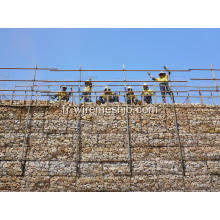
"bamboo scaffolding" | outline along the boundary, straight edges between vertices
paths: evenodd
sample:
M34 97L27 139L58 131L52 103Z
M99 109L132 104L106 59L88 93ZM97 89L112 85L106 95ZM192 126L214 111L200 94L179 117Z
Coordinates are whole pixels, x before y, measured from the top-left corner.
M33 80L17 79L0 79L0 82L10 82L8 83L25 82L32 83L32 84L21 85L13 84L14 89L10 89L10 85L8 89L0 89L1 95L1 100L8 100L7 96L11 96L11 104L13 104L13 100L17 97L23 97L24 105L28 98L34 96L35 101L43 101L45 96L47 99L47 105L49 102L49 98L58 91L52 91L52 90L62 86L68 86L72 88L69 94L71 94L72 104L75 97L81 97L81 87L84 87L84 81L80 76L79 80L45 80L35 79L33 83ZM215 78L215 74L214 71L220 71L219 67L214 69L212 64L211 68L201 69L203 68L198 69L194 68L188 69L174 69L168 71L177 72L206 71L211 71L213 75L213 78L192 78L189 80L202 80L213 81L214 79L215 86L200 86L197 90L197 86L177 85L174 86L170 83L188 83L188 80L172 80L168 81L173 94L177 97L178 103L182 102L181 98L187 98L188 101L191 98L199 98L200 102L204 103L203 98L209 98L215 106L216 100L217 97L220 101L220 94L218 90L217 80L220 80ZM153 87L154 94L153 98L155 105L158 101L157 98L162 96L155 93L160 93L158 82L150 80L128 80L126 79L122 80L95 80L91 83L105 83L105 85L101 84L93 85L94 91L90 92L92 93L91 98L95 97L95 101L98 95L104 91L96 88L107 86L106 84L110 87L119 87L111 90L118 93L119 93L119 98L124 97L125 90L119 89L126 84L126 86L139 87L143 86L143 83L150 83L149 87ZM59 72L67 71L80 73L85 72L112 72L123 72L121 73L130 72L154 72L165 71L160 69L126 69L123 65L123 69L82 69L80 66L80 69L69 69L47 68L12 68L10 67L0 68L0 70L37 70ZM143 90L134 90L138 97L140 96L139 93ZM43 90L39 88L46 87L49 89L47 90ZM118 84L109 85L109 83L120 83ZM74 88L78 88L78 91L74 91ZM46 85L42 85L39 83L46 83ZM131 83L141 83L132 85ZM78 102L80 103L81 99L79 98ZM198 92L198 96L194 94ZM18 88L23 88L25 89L15 89ZM50 84L52 83L59 83L57 84ZM72 83L69 85L65 84ZM31 91L32 95L29 94ZM186 93L186 96L183 94Z

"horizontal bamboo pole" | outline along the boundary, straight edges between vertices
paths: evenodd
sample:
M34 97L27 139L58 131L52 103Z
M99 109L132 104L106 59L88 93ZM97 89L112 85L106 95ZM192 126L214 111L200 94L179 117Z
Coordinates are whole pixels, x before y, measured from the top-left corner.
M42 85L36 84L35 87L49 87L47 86L51 87L56 86L56 87L61 86L73 87L77 87L77 89L80 85L80 87L84 87L86 85L82 85L74 84L76 85L70 84L61 84L57 85L57 84L52 85L50 84L51 85L45 84L47 85ZM175 86L173 85L169 85L169 87L174 88L182 87L187 88L216 88L215 86L191 86L179 85ZM119 87L124 87L124 85L112 85L110 84L106 86L110 87L114 86ZM143 84L141 85L137 84L133 84L131 85L127 84L126 86L143 86ZM27 87L32 85L16 85L16 87ZM93 85L93 87L104 87L107 85ZM159 85L154 85L148 84L149 87L153 86L155 87L159 87ZM215 89L214 91L216 91Z
M202 97L200 96L191 96L185 95L187 96L181 96L179 95L174 97L188 97L192 98L190 97L194 98L197 97ZM54 95L49 95L49 94L47 95L36 95L39 97L43 97L52 96ZM11 94L0 94L0 96L9 96L13 94ZM14 94L14 96L22 96L23 98L24 94L22 95L20 95ZM201 96L207 98L211 98L211 96ZM157 97L163 97L160 95L153 95ZM91 97L97 97L97 95L91 95ZM120 97L124 97L124 95L119 95ZM218 96L212 96L213 98L216 97L220 97ZM25 96L30 96L32 95L28 95L28 94ZM77 96L79 95L75 96L73 97L79 97ZM142 96L140 95L135 95L138 96ZM170 95L165 95L168 96Z
M192 78L189 80L208 80L208 81L212 80L210 81L215 80L220 80L220 79L213 78L215 79L211 78Z
M139 80L141 81L134 80L126 81L122 80L118 81L110 81L105 80L101 81L91 81L92 83L95 82L118 82L122 83L127 82L149 82L158 83L158 82L150 80L151 81L145 81ZM62 81L52 80L54 81L46 80L35 80L35 82L78 82L76 83L85 82L89 82L87 81ZM0 80L0 82L33 82L33 80ZM181 80L179 81L163 81L166 82L189 82L185 80ZM161 82L163 82L162 80Z
M11 90L4 89L0 89L0 91L4 91L11 92L9 91L18 92L30 92L34 91L32 92L48 93L56 93L60 91L41 90L19 90L9 89ZM216 92L216 90L173 90L171 91L175 93L180 92L187 92L191 91L196 92L200 91L207 92ZM91 93L101 93L105 92L103 90L99 91L95 90L97 91L91 91ZM80 93L78 92L80 91L65 91L68 93ZM125 90L118 90L116 91L112 90L112 92L125 92ZM144 90L134 90L134 92L141 92ZM159 90L151 90L154 92L162 92ZM83 91L80 92L81 94Z

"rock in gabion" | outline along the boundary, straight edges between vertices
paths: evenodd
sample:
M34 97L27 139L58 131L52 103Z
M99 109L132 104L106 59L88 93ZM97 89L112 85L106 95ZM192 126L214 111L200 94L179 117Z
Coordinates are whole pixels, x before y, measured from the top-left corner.
M114 191L220 191L220 106L193 104L175 104L179 128L180 148L174 117L173 105L165 104L135 106L131 106L128 114L124 113L125 103L111 103L99 106L94 103L86 103L80 107L94 110L78 113L74 109L79 108L76 104L65 102L47 102L40 101L30 108L30 118L26 132L25 126L28 109L28 101L25 106L22 101L14 101L12 106L8 101L1 101L0 118L0 191ZM109 108L110 113L103 112L103 108ZM144 107L151 110L142 112ZM179 155L182 148L183 158ZM110 112L113 107L115 112ZM99 112L96 108L102 108Z

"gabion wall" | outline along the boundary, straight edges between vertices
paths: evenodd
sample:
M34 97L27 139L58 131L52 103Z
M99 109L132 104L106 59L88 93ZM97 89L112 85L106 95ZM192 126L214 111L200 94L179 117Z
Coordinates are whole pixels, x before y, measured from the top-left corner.
M220 106L193 104L175 104L179 129L180 144L183 151L183 161L185 168L185 176L183 175L182 162L180 155L179 141L176 128L174 110L170 104L147 105L140 107L132 106L128 114L122 111L109 112L111 108L124 108L124 104L108 104L101 106L91 103L83 106L94 110L76 113L74 109L78 107L71 103L61 103L57 102L47 103L43 102L30 108L29 123L25 126L28 109L22 102L16 101L10 107L9 102L3 101L0 108L0 191L220 191ZM97 112L94 108L110 108L108 112ZM148 107L152 108L147 112Z

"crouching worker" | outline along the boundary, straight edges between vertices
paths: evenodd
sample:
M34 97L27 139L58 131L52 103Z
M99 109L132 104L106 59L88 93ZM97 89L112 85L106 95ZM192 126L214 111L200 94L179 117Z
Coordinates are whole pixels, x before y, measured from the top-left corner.
M159 74L159 77L157 78L152 77L151 73L148 72L149 77L153 80L157 82L159 82L160 89L163 102L164 103L166 103L166 94L169 94L171 98L171 99L174 103L174 99L173 94L168 83L169 77L171 73L169 72L167 75L165 72L161 71Z
M125 95L125 99L127 103L127 104L131 104L134 103L135 105L138 104L138 100L135 94L134 93L133 89L130 87L128 87L128 90L126 94Z
M91 102L91 98L92 86L92 82L91 78L88 78L90 79L85 82L85 86L83 90L81 98L83 98L83 102Z
M113 103L114 102L119 102L119 97L116 93L112 92L110 88L106 87L104 89L104 93L99 97L99 101L101 104L105 104L107 102Z
M148 104L152 104L152 95L155 93L153 91L149 89L148 85L144 84L143 87L143 89L141 95L143 101Z
M71 92L67 92L66 89L67 91L67 87L66 86L62 86L61 89L62 90L58 92L53 96L50 98L55 99L57 98L57 100L62 101L60 100L69 101L70 96L72 91L72 87L71 90Z

